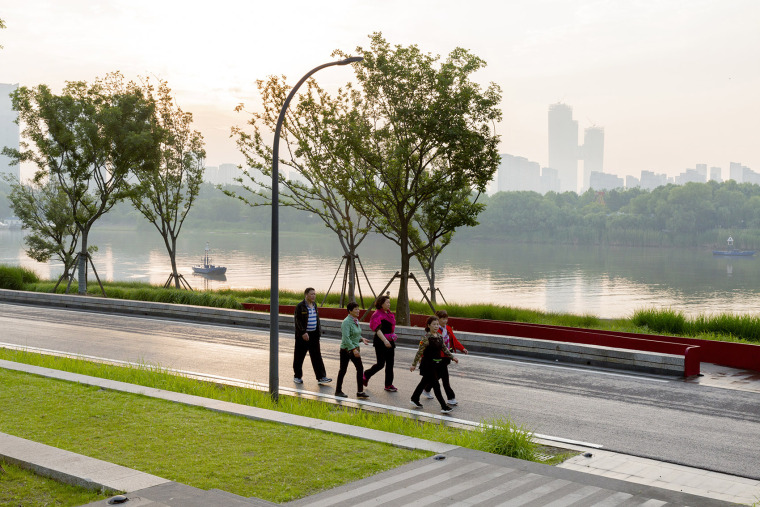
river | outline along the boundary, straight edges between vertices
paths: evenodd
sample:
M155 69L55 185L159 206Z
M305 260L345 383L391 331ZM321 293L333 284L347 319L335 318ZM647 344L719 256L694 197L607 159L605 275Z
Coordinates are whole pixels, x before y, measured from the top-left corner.
M714 257L708 249L615 248L588 246L514 244L498 241L455 240L439 258L437 270L438 287L447 302L465 303L488 302L543 311L595 315L604 318L629 317L637 308L672 308L690 316L706 313L757 313L760 309L760 259ZM218 233L183 231L178 244L178 267L194 288L266 288L270 280L270 241L268 233ZM131 280L163 284L169 276L169 260L160 237L155 231L115 231L93 230L90 243L100 247L93 257L98 274L105 280ZM280 240L280 288L297 290L313 285L320 293L329 287L341 262L342 251L333 237L284 233ZM388 240L377 237L367 239L358 252L374 292L382 289L399 268L398 248ZM22 231L2 230L0 234L0 263L29 267L45 278L60 277L61 263L40 264L25 256ZM213 263L228 267L223 280L208 279L192 273L191 266L199 263L207 240L210 244ZM411 269L425 288L423 271L415 264ZM340 292L342 269L331 289ZM363 276L360 285L366 298L370 291ZM421 292L414 286L410 289L412 298L421 299ZM393 296L399 286L397 280L389 289Z

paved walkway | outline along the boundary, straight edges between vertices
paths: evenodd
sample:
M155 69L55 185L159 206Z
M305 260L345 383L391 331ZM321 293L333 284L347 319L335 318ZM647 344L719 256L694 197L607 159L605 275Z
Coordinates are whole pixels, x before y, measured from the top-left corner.
M760 499L760 482L637 458L594 449L590 458L580 456L558 467L554 467L394 434L213 400L7 361L0 361L0 367L126 392L144 395L262 420L268 420L388 443L399 447L428 450L437 453L437 458L428 458L288 504L297 505L531 505L539 506L642 505L650 506L671 505L709 506L728 505L732 502L752 503ZM58 479L98 489L102 488L126 492L130 505L173 506L274 505L259 499L248 499L220 491L204 491L158 477L8 435L0 434L0 457ZM104 501L90 505L109 505Z

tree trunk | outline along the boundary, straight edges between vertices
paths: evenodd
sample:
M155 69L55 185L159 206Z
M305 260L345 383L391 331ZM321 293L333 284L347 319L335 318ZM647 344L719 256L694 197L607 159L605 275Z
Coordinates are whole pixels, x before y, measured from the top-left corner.
M356 268L355 255L354 251L350 251L348 258L349 265L348 274L348 302L356 302L356 298L355 294L356 290L356 277L357 279Z
M400 283L396 307L396 318L397 324L401 325L408 326L410 321L409 296L408 289L409 271L410 257L408 251L408 240L402 237L401 248L401 262Z
M81 250L79 258L78 277L78 295L86 295L87 291L87 266L88 254L87 250L88 238L88 230L83 230L81 233Z
M430 299L434 306L437 303L436 298L435 272L435 260L434 256L431 260L430 264L428 277L429 281L430 295Z
M169 251L172 269L172 275L176 290L181 288L180 284L179 275L177 270L176 259L176 238L171 236L171 247Z

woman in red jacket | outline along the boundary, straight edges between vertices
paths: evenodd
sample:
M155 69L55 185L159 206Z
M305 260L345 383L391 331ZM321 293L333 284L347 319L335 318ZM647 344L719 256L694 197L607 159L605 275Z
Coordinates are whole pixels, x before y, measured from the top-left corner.
M439 333L443 338L443 343L452 353L461 352L467 355L468 351L456 338L451 327L447 325L448 317L446 310L440 310L435 313L439 320ZM449 405L458 405L455 394L450 385L448 369L451 360L444 356L439 365L438 375L440 379L447 397ZM424 394L429 399L433 399L434 395L431 392L432 386L426 386Z

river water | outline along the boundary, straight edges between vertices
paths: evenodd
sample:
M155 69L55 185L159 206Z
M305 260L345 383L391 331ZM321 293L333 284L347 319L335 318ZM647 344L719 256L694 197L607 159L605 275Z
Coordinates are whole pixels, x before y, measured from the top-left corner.
M760 311L760 259L715 257L706 249L617 248L585 246L512 244L504 242L455 239L439 258L437 272L438 287L447 302L467 303L486 302L545 311L596 315L603 318L627 317L640 308L672 308L690 316L715 313L751 314ZM178 267L194 288L267 288L270 281L270 238L267 232L241 233L216 233L183 231L178 244ZM170 273L169 260L161 239L157 232L94 230L90 242L100 247L93 257L98 274L105 280L132 280L163 284ZM280 240L280 288L299 290L313 285L320 293L329 287L341 262L342 251L333 237L284 233ZM386 238L367 238L358 252L374 292L379 292L399 268L398 248ZM32 268L44 278L57 278L62 271L60 263L39 264L24 255L23 232L3 230L0 234L0 263ZM199 263L207 240L210 244L213 263L228 267L224 279L209 279L192 273L191 266ZM425 288L423 271L416 265L411 268ZM331 291L340 292L342 268ZM363 276L360 286L366 298L370 291ZM411 297L421 299L421 293L414 285L410 290ZM396 280L389 289L393 296L399 287Z

